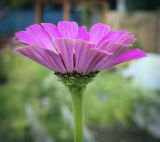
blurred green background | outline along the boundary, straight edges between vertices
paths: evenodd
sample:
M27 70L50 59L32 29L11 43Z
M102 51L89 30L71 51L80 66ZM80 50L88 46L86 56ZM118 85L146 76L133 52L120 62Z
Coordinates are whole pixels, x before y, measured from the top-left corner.
M45 22L52 22L56 24L59 20L66 19L76 20L81 25L85 24L89 27L96 22L102 22L110 24L114 29L118 29L122 28L134 33L138 36L138 41L133 48L141 48L146 51L153 52L147 58L137 61L137 63L133 62L124 63L116 67L100 73L93 82L89 84L85 93L85 142L160 142L160 58L159 54L160 20L159 10L160 6L160 0L149 0L90 0L86 1L82 0L61 1L43 1L37 0L33 1L27 0L5 0L0 2L0 142L73 142L73 130L71 100L68 90L59 82L52 72L29 60L13 54L12 49L18 46L13 43L12 39L14 32L24 29L28 25L42 21ZM117 15L119 18L117 21Z

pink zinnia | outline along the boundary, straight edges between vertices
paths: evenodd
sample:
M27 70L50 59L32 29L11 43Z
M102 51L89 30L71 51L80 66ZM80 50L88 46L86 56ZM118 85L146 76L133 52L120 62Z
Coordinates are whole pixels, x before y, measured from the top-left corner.
M134 49L125 51L128 46L132 46L136 39L134 35L131 34L126 31L115 31L111 30L109 26L99 23L92 26L88 33L86 26L78 27L78 24L75 22L62 21L58 23L58 26L48 23L35 24L29 27L24 31L17 32L15 35L19 42L23 44L24 47L14 49L20 54L30 58L40 64L54 71L57 76L59 80L63 82L65 86L67 86L71 94L73 110L74 120L74 142L83 142L83 94L86 87L89 82L91 82L96 75L100 70L109 68L115 65L126 61L135 59L140 58L145 56L144 52L138 49Z
M136 41L135 36L123 30L119 31L115 31L111 30L109 26L101 23L95 24L91 28L88 32L86 26L78 27L78 24L76 22L62 21L58 23L58 26L50 23L46 23L36 24L27 27L25 31L16 32L15 36L19 42L24 44L24 47L14 49L20 54L30 58L36 62L40 64L57 73L65 74L70 73L78 73L84 75L94 72L100 71L100 70L109 68L117 64L127 61L143 57L145 56L145 53L139 49L125 50L130 46Z

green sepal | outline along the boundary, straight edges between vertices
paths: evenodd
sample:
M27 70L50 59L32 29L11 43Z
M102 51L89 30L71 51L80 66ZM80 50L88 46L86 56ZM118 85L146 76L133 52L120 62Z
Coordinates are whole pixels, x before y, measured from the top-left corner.
M59 73L55 73L55 74L58 78L58 80L62 82L65 86L69 88L70 91L73 91L73 87L75 92L76 90L78 91L82 90L84 91L86 87L87 84L94 80L94 79L98 73L99 72L94 72L94 73L92 72L87 75L85 75L75 72L71 73L67 73L65 74Z

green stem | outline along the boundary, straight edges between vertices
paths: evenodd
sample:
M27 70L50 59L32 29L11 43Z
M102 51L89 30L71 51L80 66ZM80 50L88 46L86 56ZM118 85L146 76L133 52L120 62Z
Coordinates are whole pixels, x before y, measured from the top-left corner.
M82 142L84 141L83 134L83 115L84 111L83 104L83 94L88 83L90 83L94 78L97 74L99 72L88 73L90 74L85 75L75 72L71 73L65 73L67 74L55 73L55 74L59 79L69 90L71 94L72 99L72 103L74 119L74 142Z
M74 119L74 142L83 142L83 124L84 126L83 122L84 123L83 115L84 111L83 104L83 92L82 90L78 91L78 90L76 91L72 90L71 92L72 100L72 104Z

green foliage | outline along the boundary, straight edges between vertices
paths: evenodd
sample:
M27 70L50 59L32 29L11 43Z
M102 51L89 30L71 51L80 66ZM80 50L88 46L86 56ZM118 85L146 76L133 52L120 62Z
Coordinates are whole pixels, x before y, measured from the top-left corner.
M108 126L113 126L119 124L126 124L131 120L134 103L136 97L136 93L132 88L129 81L127 81L116 74L111 72L102 72L90 86L89 84L86 94L85 98L86 104L86 118L89 123L95 123L95 124L103 126L103 127Z

